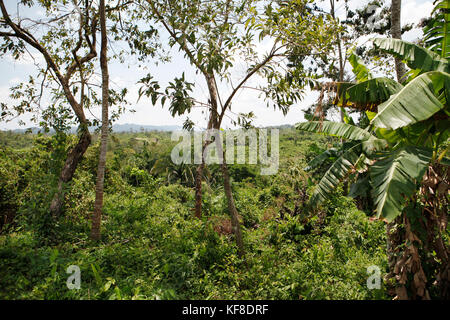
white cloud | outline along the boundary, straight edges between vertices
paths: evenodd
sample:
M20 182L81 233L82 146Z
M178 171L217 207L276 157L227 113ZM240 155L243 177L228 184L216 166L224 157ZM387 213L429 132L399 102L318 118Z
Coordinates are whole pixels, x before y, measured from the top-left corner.
M15 85L19 84L22 80L21 78L15 77L9 80L9 84L14 85Z
M111 64L110 72L111 78L111 86L116 88L126 87L130 90L127 98L132 104L135 113L128 112L121 116L119 123L131 123L161 125L183 124L184 119L188 116L200 127L206 126L205 116L200 108L193 110L191 114L174 118L169 114L167 103L163 109L160 105L152 106L148 98L143 98L137 103L137 93L140 86L135 83L149 72L160 82L162 89L175 77L180 77L183 70L188 81L195 83L194 97L200 101L206 102L208 97L205 81L201 75L196 75L194 70L181 53L175 49L170 52L174 55L171 63L160 63L157 67L151 63L141 66L133 56L127 61L132 67L115 63ZM258 126L289 124L294 124L303 120L303 110L317 99L317 92L308 92L303 101L291 108L287 116L283 116L282 112L267 107L263 97L258 98L259 93L254 90L246 89L239 92L232 105L232 111L237 113L253 111L257 117L254 123ZM29 74L34 74L36 70L30 57L26 55L23 59L16 61L10 56L0 61L0 68L3 80L0 84L0 101L9 102L9 86L27 78ZM420 19L429 15L433 7L433 0L402 0L402 24L418 23ZM240 80L247 67L243 64L235 67L237 72L233 72L233 80ZM359 8L368 3L368 0L349 0L349 8ZM259 55L271 49L271 43L267 41L257 46ZM422 35L419 29L405 34L404 38L411 41ZM220 84L220 91L223 99L230 91L230 87L224 84ZM338 14L343 13L345 2L340 0L337 4ZM261 79L255 78L247 84L255 88L260 83ZM42 66L45 62L41 56L31 51ZM98 67L97 74L92 80L99 83L100 79ZM96 116L100 116L100 108L92 111ZM7 127L11 128L18 127L8 122ZM5 124L0 122L0 128L5 128ZM227 127L230 123L227 119L224 123ZM67 23L75 24L77 20L73 20ZM324 1L322 5L327 5L328 1ZM22 65L26 68L18 68Z
M32 48L27 47L28 50L29 48L29 52L25 52L19 59L15 59L11 54L7 54L6 56L6 60L10 63L15 65L28 66L34 66L34 64L42 65L45 64L45 60L40 53L35 50Z
M413 23L415 25L421 21L421 19L428 17L431 13L434 7L432 2L426 2L420 3L416 0L407 0L402 2L402 25ZM414 29L403 34L403 38L408 41L414 41L421 37L423 34L422 30L418 29Z
M402 12L401 16L402 24L406 24L411 23L417 24L422 18L428 17L431 13L433 9L433 1L425 2L421 3L416 0L402 0Z

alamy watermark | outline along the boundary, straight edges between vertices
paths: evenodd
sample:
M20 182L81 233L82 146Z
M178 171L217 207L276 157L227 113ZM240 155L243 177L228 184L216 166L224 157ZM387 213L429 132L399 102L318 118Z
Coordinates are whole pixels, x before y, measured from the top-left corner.
M181 140L173 149L171 155L171 160L176 164L201 164L203 159L205 164L223 164L224 159L227 164L261 164L261 175L273 175L278 172L279 164L279 129L270 129L270 147L269 143L268 129L242 129L233 131L209 130L202 132L195 132L177 131L173 132L171 137L172 141L177 141ZM246 158L248 153L248 163Z
M81 272L79 266L75 265L71 265L67 268L66 273L70 275L66 282L67 288L70 290L76 289L80 289L81 287Z
M370 31L381 30L386 23L385 19L383 19L382 7L378 5L370 4L372 5L368 5L365 11L369 16L366 25L367 27Z
M79 266L75 265L71 265L67 268L66 273L71 275L67 278L66 285L69 290L77 289L81 289L81 272ZM369 290L377 289L381 289L381 271L379 267L375 265L367 267L367 273L369 276L366 283Z
M367 273L369 276L367 280L367 288L370 290L376 289L380 289L381 287L381 271L379 267L375 265L374 265L367 267Z

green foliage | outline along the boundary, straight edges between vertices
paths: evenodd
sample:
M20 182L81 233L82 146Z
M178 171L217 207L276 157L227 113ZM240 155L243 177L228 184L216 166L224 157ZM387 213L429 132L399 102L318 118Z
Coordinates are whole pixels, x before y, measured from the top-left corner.
M42 114L42 126L47 134L53 127L55 134L20 135L15 144L11 133L0 133L0 208L2 221L0 239L0 299L361 299L388 299L386 287L371 291L367 286L367 266L379 266L383 273L389 268L385 251L386 235L384 221L372 219L357 209L353 199L347 197L349 186L340 184L346 180L351 183L349 196L360 198L372 193L378 217L392 221L404 212L418 231L422 227L420 201L426 201L417 196L425 171L433 164L447 165L449 73L447 54L447 2L439 2L436 10L441 10L425 32L429 49L395 39L374 39L376 49L405 60L412 70L404 86L386 77L375 78L355 53L349 56L358 83L337 83L337 102L342 111L344 123L314 120L281 130L279 173L273 176L259 176L259 166L230 164L231 187L243 234L246 256L238 255L218 164L205 168L202 184L202 217L194 217L195 200L194 177L196 166L172 163L170 156L173 145L168 132L113 134L108 145L101 241L93 242L87 237L93 208L99 143L90 146L71 181L63 186L65 205L60 216L49 215L49 206L58 187L58 178L67 153L77 138L66 133L73 118L60 91L55 91L55 99ZM127 12L125 21L111 9L111 32L118 41L124 25L133 33L125 39L140 60L153 55L159 46L151 42L157 32L153 27L142 33L138 22L160 22L171 36L169 47L177 45L206 80L211 94L211 102L198 104L203 107L213 107L211 125L220 124L235 95L255 73L264 76L268 85L259 89L286 114L290 106L300 99L306 86L315 87L315 79L323 76L304 65L310 56L318 57L326 66L340 28L333 17L318 12L310 0L269 2L247 1L146 1ZM184 73L163 91L150 74L142 79L139 95L150 97L152 104L169 102L169 110L174 117L189 113L197 102L190 97L195 85L187 81ZM68 78L79 71L69 69L79 49L93 50L88 27L78 46L66 24L67 15L43 32L42 45L48 46L58 65L69 65ZM13 88L13 98L21 99L19 105L10 107L2 103L2 119L33 110L37 104L36 78ZM248 67L246 75L222 105L216 82L231 81L231 70L238 56ZM71 265L80 266L82 283L80 290L68 290L66 269ZM17 58L25 52L23 43L6 38L0 45L0 51L10 52ZM261 59L254 40L257 36L260 42L268 37L275 40L273 48ZM44 2L47 18L60 11L62 2ZM111 104L123 104L127 92L125 88L120 92L110 91ZM249 129L254 113L238 113L237 123ZM347 111L348 106L365 111L358 127ZM82 108L89 108L101 102L94 91L89 92ZM93 76L94 69L91 63L79 69L80 78ZM93 9L85 8L84 13L96 29ZM187 120L184 127L193 129L193 121ZM445 240L449 239L448 230L440 230ZM41 70L38 76L46 78L48 70ZM323 75L336 72L332 66ZM81 89L73 87L74 96ZM123 59L122 52L113 57ZM310 134L322 133L331 137Z
M383 155L379 155L379 158L375 164L371 166L370 175L371 173L371 181L373 185L373 196L377 205L377 216L386 218L391 221L400 214L405 206L407 200L413 195L417 188L416 181L421 181L431 159L433 153L428 149L408 146Z
M349 55L348 59L353 68L352 70L358 82L362 82L370 80L372 77L370 70L365 66L362 59L357 55L353 52Z
M398 93L403 87L400 83L388 78L382 77L380 78L376 78L364 81L357 84L343 83L338 84L338 96L339 98L338 105L344 107L349 107L361 110L367 110L371 111L376 109L380 104L388 99L394 94Z
M308 121L310 122L301 123L297 125L297 129L312 132L322 133L347 139L352 140L366 140L370 137L370 133L365 130L355 126L344 123L339 123L328 121Z
M377 216L392 221L401 214L407 203L416 192L426 170L434 161L438 152L448 138L448 118L449 74L438 70L447 70L447 60L428 50L409 43L394 39L375 39L374 44L382 50L407 60L411 68L417 68L405 85L389 85L393 90L384 93L385 102L378 105L376 113L367 112L371 125L364 129L350 124L325 121L311 121L297 125L297 129L337 136L347 139L362 142L345 151L344 145L342 154L330 167L318 184L311 199L311 204L316 205L328 198L339 184L350 172L363 174L369 172L372 188L372 196L376 206ZM359 106L363 103L367 106L375 103L372 93L366 94L365 90L360 90L357 86L375 91L378 99L382 95L379 86L367 87L368 83L378 79L371 79L353 86L345 84L338 95L341 105ZM355 60L357 76L363 79L366 70ZM382 80L386 83L392 83L392 80ZM439 118L432 118L439 113Z
M95 176L94 161L98 152L96 143L90 147L67 191L65 211L56 230L52 220L46 228L57 233L52 237L43 234L43 222L52 193L48 183L56 177L52 170L42 171L43 167L49 168L54 154L53 143L57 138L53 136L39 136L27 152L11 149L0 158L4 166L16 164L15 170L1 172L20 188L16 199L9 199L21 213L12 225L0 235L0 298L7 299L299 299L385 299L385 290L371 291L366 288L366 267L378 264L384 271L386 262L381 243L385 242L383 225L379 222L369 222L364 213L358 211L348 199L336 194L333 199L325 204L326 222L311 216L304 205L301 194L306 191L307 181L300 173L311 150L324 150L326 137L315 137L289 128L280 131L280 173L273 177L260 177L258 169L248 165L230 165L236 205L243 223L243 233L248 252L245 263L238 257L232 234L226 231L229 225L228 210L220 182L203 183L203 219L193 218L194 189L174 182L167 183L167 171L153 169L152 157L142 156L148 151L157 158L163 158L167 151L164 147L170 140L170 135L163 133L116 134L109 148L102 227L102 241L93 244L88 238L90 214L93 208ZM79 265L81 272L81 290L69 290L66 286L68 265ZM66 143L72 143L69 135ZM49 243L43 239L55 239Z
M194 104L194 101L190 94L193 90L194 84L186 81L184 72L180 78L175 78L174 81L169 83L164 93L157 91L160 87L158 83L154 81L152 76L149 74L138 82L143 84L138 93L139 99L144 95L150 98L154 106L159 98L160 98L161 105L164 106L166 100L169 99L170 103L169 110L172 116L181 115L190 112Z
M442 109L447 108L447 99L450 95L450 75L442 72L428 72L416 78L410 82L396 94L391 96L389 100L379 106L379 110L377 114L370 123L380 128L395 129L416 123L425 120L429 118Z
M389 38L378 38L373 41L375 47L405 61L409 68L420 73L424 73L432 71L450 72L448 60L427 49L406 41Z
M311 205L317 205L329 197L329 196L341 181L348 175L354 164L358 161L361 148L361 144L356 144L356 145L345 151L331 166L320 181L315 190L311 198Z
M435 52L444 58L450 58L450 43L448 40L450 37L450 20L448 11L450 8L450 4L448 0L435 0L434 3L435 6L433 10L431 19L429 20L424 29L424 38L425 46L431 50Z

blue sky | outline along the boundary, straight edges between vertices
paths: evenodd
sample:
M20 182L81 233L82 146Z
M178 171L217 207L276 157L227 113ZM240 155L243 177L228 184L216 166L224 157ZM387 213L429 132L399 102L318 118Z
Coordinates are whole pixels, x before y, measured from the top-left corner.
M138 61L128 60L128 65L122 65L117 62L110 64L110 77L113 86L129 88L128 100L133 103L132 107L136 112L126 112L116 123L133 123L145 125L182 125L185 116L172 118L167 109L160 106L152 106L147 99L143 99L137 104L137 93L139 86L135 83L149 72L164 86L175 77L179 77L183 71L189 81L195 83L194 97L200 101L207 101L207 93L205 81L201 76L196 75L194 70L177 49L171 51L172 55L172 62L163 64L148 63L143 67L139 67ZM233 112L242 112L246 113L253 111L256 116L254 124L258 126L263 126L287 124L293 124L303 121L303 111L317 99L317 92L308 92L300 103L293 106L287 115L283 116L282 112L271 108L267 108L263 98L258 98L258 92L254 90L244 89L237 94L233 104ZM8 55L4 55L0 60L0 97L1 101L6 103L10 102L9 90L11 86L27 79L29 75L35 74L35 67L29 57L17 62ZM416 23L430 14L433 6L433 0L402 0L402 23ZM189 116L199 127L204 127L206 123L205 115L198 109L194 109ZM4 130L18 128L18 119L8 123L0 122L0 129ZM418 29L403 35L406 40L413 40L422 35ZM349 0L350 8L358 8L369 1L363 1ZM226 96L230 88L221 84L220 89L222 96ZM244 68L238 68L233 74L234 78L239 79ZM29 115L19 118L26 122L28 126L35 126L29 120ZM342 12L344 1L339 1L338 6L338 12ZM259 80L255 79L248 84L255 87ZM93 114L98 116L100 110L92 110ZM230 127L230 123L225 120L224 127ZM8 5L13 3L8 1Z

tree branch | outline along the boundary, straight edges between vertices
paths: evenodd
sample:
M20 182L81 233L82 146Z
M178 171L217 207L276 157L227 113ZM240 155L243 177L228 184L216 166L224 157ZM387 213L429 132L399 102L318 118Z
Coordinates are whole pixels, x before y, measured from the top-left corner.
M66 97L68 101L75 113L81 124L82 123L86 123L86 118L83 111L81 107L75 99L69 87L68 81L62 75L58 67L47 50L27 31L23 29L12 21L6 8L3 0L0 0L0 7L4 19L6 24L10 26L14 32L13 36L21 39L39 51L44 57L49 67L49 68L53 70L63 89Z
M207 71L197 60L191 50L187 47L186 39L185 37L182 41L179 37L178 38L174 31L170 29L170 28L164 19L161 14L155 6L152 0L146 0L150 5L154 14L156 15L158 19L163 25L170 35L180 46L183 50L188 56L192 63L205 75L207 75Z
M276 48L276 43L275 43L271 51L267 57L261 62L252 69L244 78L234 89L226 101L222 109L219 119L219 124L221 123L227 109L230 106L231 102L235 95L242 87L248 80L274 57L276 56L276 52L282 48L283 46Z

